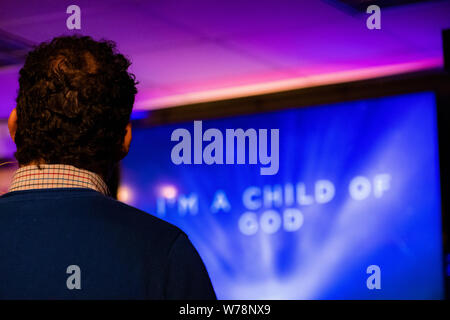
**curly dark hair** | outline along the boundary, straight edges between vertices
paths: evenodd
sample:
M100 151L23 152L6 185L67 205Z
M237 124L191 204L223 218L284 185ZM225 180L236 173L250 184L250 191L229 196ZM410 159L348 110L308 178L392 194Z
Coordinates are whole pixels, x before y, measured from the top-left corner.
M125 154L122 146L137 90L135 76L127 71L131 62L116 50L115 42L105 40L97 41L88 36L58 36L49 42L44 42L28 53L24 66L20 71L19 88L16 107L18 120L15 141L17 147L16 158L21 165L37 162L50 164L54 163L71 165L107 176L109 171L116 165Z

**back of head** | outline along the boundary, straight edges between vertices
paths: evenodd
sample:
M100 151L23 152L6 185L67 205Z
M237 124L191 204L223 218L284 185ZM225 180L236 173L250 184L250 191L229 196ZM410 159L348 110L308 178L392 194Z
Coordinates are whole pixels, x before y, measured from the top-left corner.
M135 77L127 71L130 63L124 56L116 51L115 43L108 41L96 41L86 36L63 36L54 39L50 42L41 44L28 54L24 65L20 72L17 102L17 130L15 136L17 151L15 155L20 165L25 165L33 163L67 164L98 173L105 176L124 155L123 142L137 91Z

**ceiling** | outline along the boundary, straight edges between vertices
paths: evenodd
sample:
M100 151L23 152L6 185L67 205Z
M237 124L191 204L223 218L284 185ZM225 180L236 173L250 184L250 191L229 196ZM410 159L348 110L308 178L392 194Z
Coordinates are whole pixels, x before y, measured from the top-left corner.
M135 109L145 110L203 101L282 90L442 66L442 50L441 29L450 28L450 1L431 1L381 9L381 30L370 30L365 26L368 14L350 10L336 1L322 0L260 0L256 1L236 0L219 1L203 0L134 0L128 1L106 0L69 0L22 0L0 1L0 30L25 43L38 43L58 35L76 33L66 28L67 6L76 3L81 9L81 29L78 33L116 41L120 50L132 60L132 69L140 83ZM20 64L0 68L0 118L5 118L13 107L17 86L17 74Z

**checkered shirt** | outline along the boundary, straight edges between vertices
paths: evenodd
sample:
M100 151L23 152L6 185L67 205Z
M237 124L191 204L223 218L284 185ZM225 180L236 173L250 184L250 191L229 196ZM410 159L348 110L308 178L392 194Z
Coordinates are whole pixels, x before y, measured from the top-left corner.
M70 165L58 164L41 164L39 169L37 165L30 165L19 168L14 174L11 186L8 191L10 192L15 191L35 189L62 188L86 188L93 189L105 195L109 194L107 186L100 176L88 170L80 169Z

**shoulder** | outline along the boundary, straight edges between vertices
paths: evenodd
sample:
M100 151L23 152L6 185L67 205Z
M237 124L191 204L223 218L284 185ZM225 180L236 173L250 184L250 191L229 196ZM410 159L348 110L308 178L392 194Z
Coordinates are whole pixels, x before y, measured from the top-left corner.
M178 227L152 214L139 209L109 197L104 196L99 194L94 197L95 206L101 211L100 215L104 215L107 220L114 224L120 225L120 228L131 229L137 236L140 232L143 235L161 240L165 240L173 243L176 239L185 234Z

